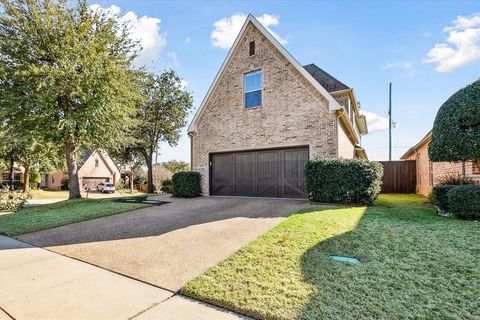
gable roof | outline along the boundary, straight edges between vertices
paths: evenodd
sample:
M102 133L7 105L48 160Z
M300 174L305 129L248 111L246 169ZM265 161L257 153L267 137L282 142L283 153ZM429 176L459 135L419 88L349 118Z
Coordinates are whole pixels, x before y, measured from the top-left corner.
M333 111L338 110L343 108L329 93L312 75L308 72L304 68L272 35L253 15L249 14L234 42L227 56L215 78L188 128L188 132L196 131L197 127L197 122L204 108L223 73L235 50L241 40L243 35L246 31L248 24L251 23L272 43L274 47L282 53L282 54L302 75L327 101L329 110Z
M432 133L431 129L426 135L425 137L421 139L418 143L406 151L406 152L399 158L403 160L411 156L414 152L427 143L428 143L431 141Z
M92 151L86 151L84 155L82 156L81 161L82 161L79 165L78 173L79 172L83 169L83 168L86 163L97 154L98 154L103 162L111 173L112 174L114 174L116 168L120 173L120 171L117 166L110 157L110 156L99 149L95 149Z
M333 92L343 90L350 89L349 87L319 67L312 63L304 66L303 67L319 84L329 92Z

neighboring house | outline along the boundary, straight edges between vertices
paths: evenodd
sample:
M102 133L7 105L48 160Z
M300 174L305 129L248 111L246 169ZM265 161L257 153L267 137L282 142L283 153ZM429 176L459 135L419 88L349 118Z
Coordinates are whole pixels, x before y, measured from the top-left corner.
M14 168L14 177L13 181L15 185L18 185L23 184L24 180L24 168L20 166L21 167L19 167L15 165ZM10 174L8 169L4 170L6 171L0 171L0 190L3 185L8 185L10 182Z
M121 176L120 170L114 162L106 152L96 148L95 150L84 155L79 163L79 169L78 171L80 187L85 190L88 189L95 190L98 184L102 182L112 182L116 184L120 180ZM42 180L41 187L50 190L59 190L61 186L61 180L68 177L67 173L57 172L41 176Z
M191 157L192 169L201 173L203 195L231 195L285 197L305 197L304 166L308 160L328 157L367 158L365 151L360 145L360 136L368 133L365 117L361 115L352 89L313 64L301 66L254 17L249 15L220 70L206 95L188 129L191 140Z
M54 172L56 173L43 174L41 177L40 188L48 190L61 190L62 188L62 181L68 180L68 174L63 172Z
M417 184L417 193L426 196L428 196L432 189L432 187L438 183L438 179L444 176L454 174L461 174L472 178L476 181L480 181L480 169L477 164L471 161L447 162L431 162L428 155L428 148L432 135L430 131L421 141L407 151L401 158L403 160L416 160Z

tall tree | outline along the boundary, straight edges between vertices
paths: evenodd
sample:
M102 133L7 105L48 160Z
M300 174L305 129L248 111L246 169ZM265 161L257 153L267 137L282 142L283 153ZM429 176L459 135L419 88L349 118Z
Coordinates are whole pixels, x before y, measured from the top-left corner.
M189 171L190 169L190 164L187 162L179 160L170 160L166 162L161 163L163 164L162 165L173 173L184 171Z
M192 106L192 95L183 88L181 79L172 69L164 72L159 76L146 73L143 74L143 93L147 99L141 105L137 113L138 127L133 131L135 136L135 149L144 157L147 167L148 193L154 192L153 179L153 156L158 150L159 143L163 141L168 143L173 146L177 144L180 137L181 130L186 124L186 118Z
M42 1L24 0L0 0L3 8L0 12L0 107L7 110L12 123L16 128L27 127L42 135L42 141L51 141L56 144L62 144L67 165L70 183L70 198L81 198L77 164L77 151L84 145L93 145L106 148L121 142L124 136L122 132L130 125L130 120L140 97L135 74L131 69L131 63L138 49L137 43L131 40L127 25L121 22L118 16L100 11L94 12L89 9L85 0L79 0L76 5L70 7L67 0L46 0Z

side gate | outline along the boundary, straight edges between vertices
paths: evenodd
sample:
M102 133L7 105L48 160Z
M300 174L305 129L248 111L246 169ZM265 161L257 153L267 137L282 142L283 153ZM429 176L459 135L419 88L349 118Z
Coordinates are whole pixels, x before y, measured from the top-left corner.
M381 193L403 193L405 194L416 193L416 160L401 160L399 161L380 161L384 168L384 173L383 182L382 186Z

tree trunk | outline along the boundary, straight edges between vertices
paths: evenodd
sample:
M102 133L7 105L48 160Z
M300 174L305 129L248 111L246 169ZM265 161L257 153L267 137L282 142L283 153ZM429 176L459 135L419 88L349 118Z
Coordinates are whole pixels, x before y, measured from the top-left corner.
M10 157L9 174L9 185L10 191L14 191L14 168L15 152L13 148L10 153Z
M133 193L133 186L134 188L133 179L134 179L133 166L131 166L131 170L129 178L130 193L134 194Z
M81 198L80 188L79 181L77 164L76 155L76 143L74 137L68 136L65 141L66 153L66 157L68 172L70 186L69 191L69 199L74 199Z
M146 161L147 169L147 193L152 193L154 192L153 179L153 151L151 150L148 151L150 152L144 152L144 156Z
M30 190L30 186L29 171L29 167L31 166L24 164L24 180L23 191L24 193L28 193Z

